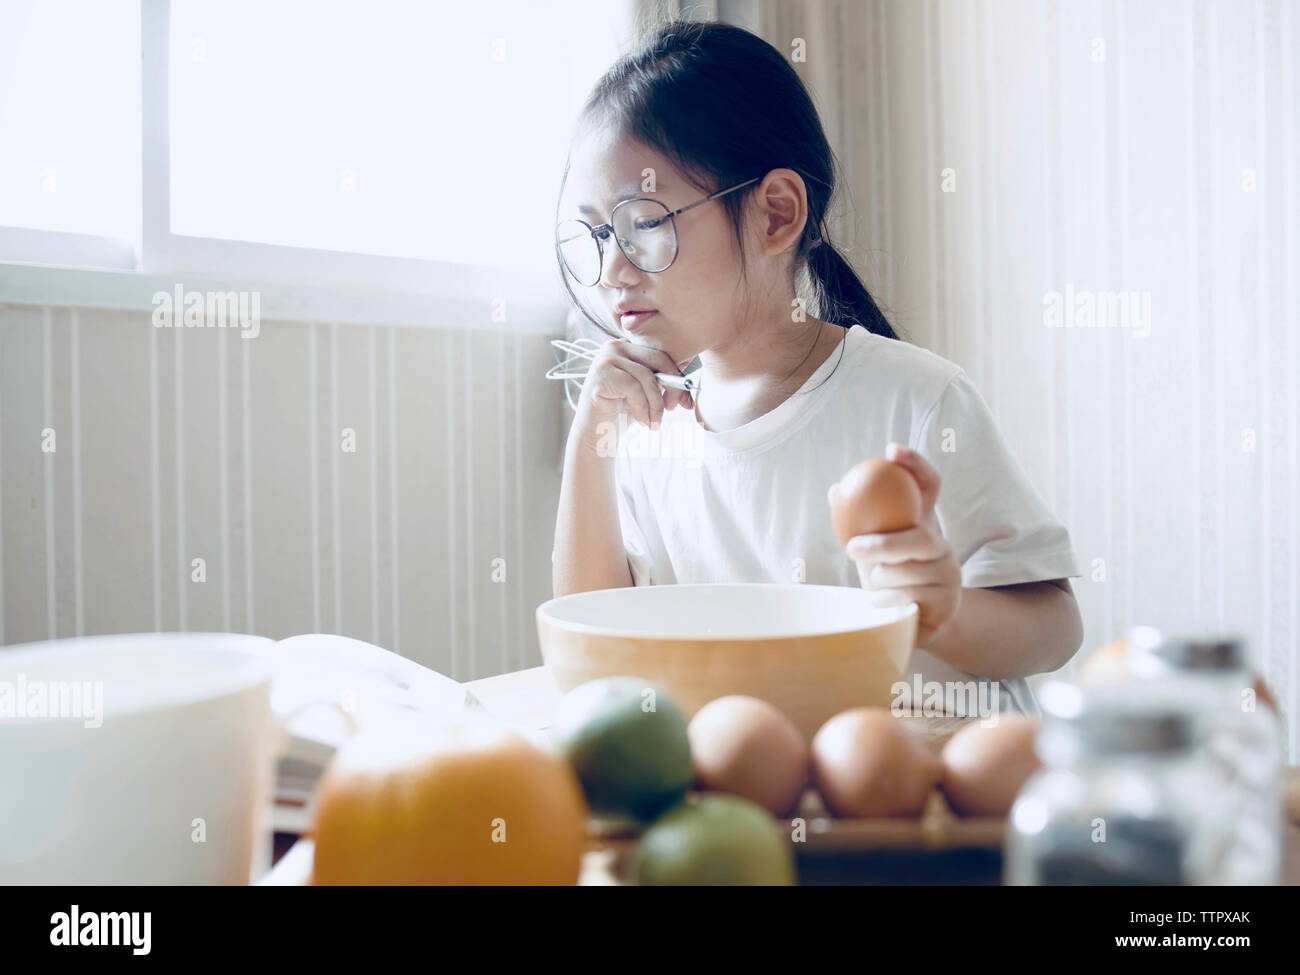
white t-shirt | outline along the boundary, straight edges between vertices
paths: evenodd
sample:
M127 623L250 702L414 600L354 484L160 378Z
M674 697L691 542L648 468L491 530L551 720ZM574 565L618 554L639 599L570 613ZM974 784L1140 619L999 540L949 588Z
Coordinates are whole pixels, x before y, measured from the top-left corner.
M657 433L630 421L620 436L615 466L621 532L635 585L800 582L861 587L856 567L834 537L826 490L860 459L882 455L892 439L924 455L943 479L936 504L936 519L961 568L963 587L984 587L1081 576L1067 529L1053 516L1010 451L981 395L961 367L928 350L855 327L797 392L769 412L737 428L716 433L703 429L689 407L665 411ZM980 701L995 702L998 709L1038 714L1037 703L1024 679L988 682L916 649L900 681L979 682Z

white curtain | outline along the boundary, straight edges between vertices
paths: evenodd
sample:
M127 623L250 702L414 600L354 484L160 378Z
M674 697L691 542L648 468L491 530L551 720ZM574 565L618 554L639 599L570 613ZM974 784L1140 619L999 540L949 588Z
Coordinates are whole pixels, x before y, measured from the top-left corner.
M1292 0L1080 0L809 0L802 2L719 0L717 17L750 28L790 56L801 37L808 59L794 65L811 88L846 177L838 240L910 339L962 365L975 378L1029 475L1069 528L1086 575L1074 583L1088 628L1085 646L1069 670L1099 645L1139 622L1242 633L1287 712L1291 760L1297 756L1300 465L1300 316L1297 309L1297 56L1300 52L1300 5Z

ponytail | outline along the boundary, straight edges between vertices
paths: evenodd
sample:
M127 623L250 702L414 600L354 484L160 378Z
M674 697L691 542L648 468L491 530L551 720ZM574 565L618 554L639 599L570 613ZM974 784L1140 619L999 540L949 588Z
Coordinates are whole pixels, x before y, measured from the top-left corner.
M846 328L859 325L874 333L897 341L899 337L853 268L831 243L819 237L814 237L807 253L808 270L816 296L819 318Z

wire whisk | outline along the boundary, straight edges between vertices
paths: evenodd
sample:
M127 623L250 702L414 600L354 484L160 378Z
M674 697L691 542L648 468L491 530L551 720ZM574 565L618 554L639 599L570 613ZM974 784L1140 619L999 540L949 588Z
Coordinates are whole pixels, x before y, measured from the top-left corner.
M584 362L589 363L603 344L593 339L581 338L576 340L552 339L550 344L557 350L565 354L565 358L546 372L546 379L565 381L565 391L570 407L578 411L573 392L575 385L580 395L582 381L586 375L586 368L579 371L574 367ZM664 386L694 393L698 388L698 382L695 376L679 376L655 371L656 380Z

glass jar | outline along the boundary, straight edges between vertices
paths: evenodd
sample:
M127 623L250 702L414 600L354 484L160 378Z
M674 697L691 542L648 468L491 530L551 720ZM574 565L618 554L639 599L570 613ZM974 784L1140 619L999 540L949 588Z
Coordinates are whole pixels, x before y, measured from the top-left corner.
M1212 787L1215 780L1202 751L1203 728L1194 694L1191 702L1176 681L1152 679L1086 689L1059 681L1047 682L1038 693L1044 720L1034 747L1044 766L1025 784L1009 815L1005 846L1004 882L1011 885L1096 885L1119 884L1192 885L1222 884L1228 834L1222 801Z
M1225 879L1226 884L1271 885L1280 883L1283 849L1282 754L1282 728L1271 708L1256 700L1253 670L1248 664L1244 639L1234 634L1176 634L1148 626L1131 628L1128 638L1132 669L1140 678L1182 679L1189 691L1206 695L1206 752L1229 805L1227 816L1232 825Z

